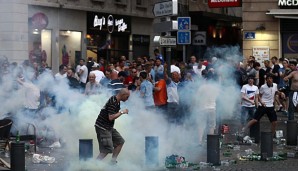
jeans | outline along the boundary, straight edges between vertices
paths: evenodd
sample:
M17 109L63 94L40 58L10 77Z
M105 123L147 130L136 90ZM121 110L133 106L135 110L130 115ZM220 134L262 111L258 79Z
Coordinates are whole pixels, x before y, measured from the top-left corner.
M293 97L294 91L290 91L289 95L289 99L288 114L288 120L294 120L294 113L296 108L293 103Z
M249 107L241 106L241 124L244 125L250 120L252 119L256 110L256 108L254 107Z

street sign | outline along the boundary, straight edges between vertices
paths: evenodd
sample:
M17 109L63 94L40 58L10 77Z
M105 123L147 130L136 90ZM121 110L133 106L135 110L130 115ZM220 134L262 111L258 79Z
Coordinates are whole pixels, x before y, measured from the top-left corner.
M192 45L206 45L206 31L199 31L195 32L192 40Z
M172 0L170 1L162 2L154 4L153 10L152 10L155 17L166 16L170 16L179 14L178 13L178 1L176 0Z
M191 44L191 32L189 31L178 31L177 34L177 44L182 44L180 45L187 44Z
M178 24L178 30L190 30L191 28L191 18L189 17L179 17L177 18Z
M245 32L244 37L246 39L255 39L255 32Z
M173 20L171 21L167 21L159 23L155 23L153 26L153 31L156 33L167 32L172 31L176 31L178 30L178 26L177 21L173 21Z
M176 37L160 37L160 45L163 46L176 46Z

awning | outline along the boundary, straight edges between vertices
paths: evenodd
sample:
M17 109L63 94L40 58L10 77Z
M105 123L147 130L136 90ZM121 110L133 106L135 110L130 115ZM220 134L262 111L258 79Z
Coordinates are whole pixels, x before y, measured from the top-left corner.
M298 10L296 9L271 9L265 14L269 15L273 15L276 18L291 19L298 19Z

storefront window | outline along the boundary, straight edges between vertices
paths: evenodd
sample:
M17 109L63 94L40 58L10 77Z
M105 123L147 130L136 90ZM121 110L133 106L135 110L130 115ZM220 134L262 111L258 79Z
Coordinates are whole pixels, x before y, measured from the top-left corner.
M52 30L43 29L43 30L34 29L31 33L29 31L29 59L32 64L36 62L39 65L43 64L41 63L46 63L50 68L52 64L51 43L52 45L51 40Z
M60 31L60 35L59 52L59 63L61 64L73 66L73 67L77 65L78 62L81 57L81 49L82 47L81 42L81 38L82 34L81 32L66 30L62 31Z

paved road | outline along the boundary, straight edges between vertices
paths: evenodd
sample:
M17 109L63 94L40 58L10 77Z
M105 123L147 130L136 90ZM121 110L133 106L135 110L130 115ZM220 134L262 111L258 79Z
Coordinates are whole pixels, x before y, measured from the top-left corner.
M281 171L285 170L290 171L298 170L298 159L294 158L287 158L286 160L278 161L243 161L239 160L239 156L243 156L247 155L246 150L250 150L260 154L260 144L256 145L240 145L240 149L225 145L222 148L220 152L220 161L229 161L234 160L237 162L234 164L230 164L227 166L222 165L217 167L200 167L200 170L227 170L231 171L235 170L252 171L256 170L257 171ZM26 169L29 171L61 171L68 170L103 171L111 170L112 171L120 171L125 170L129 171L131 170L124 169L119 166L113 167L106 167L105 169L95 168L84 169L84 163L80 163L79 161L72 161L73 156L67 156L63 148L58 149L44 148L39 147L38 152L40 154L55 157L56 161L52 164L36 164L32 163L32 155L26 152ZM235 130L239 127L238 121L232 120L226 120L221 123L229 124L231 134L226 134L224 142L227 144L236 142ZM286 122L287 118L279 112L278 116L279 120L278 123L277 130L283 130L284 135L286 136ZM291 147L285 146L281 148L274 143L274 152L281 152L285 153L290 152L296 152L296 147ZM151 168L133 169L136 170L157 170L185 170L189 171L198 169L198 165L192 168L180 169L166 169L161 163L161 166L157 168ZM270 124L267 118L265 116L261 121L261 131L266 131L270 130ZM206 155L202 156L199 156L198 160L196 164L199 164L199 162L206 162ZM71 169L67 169L71 162L77 162L77 165ZM0 157L4 159L8 162L10 162L10 158L5 158L3 153L1 153ZM226 152L231 153L231 156L226 156L222 155ZM202 150L206 152L206 148L203 147ZM5 168L0 168L0 170L5 170Z

